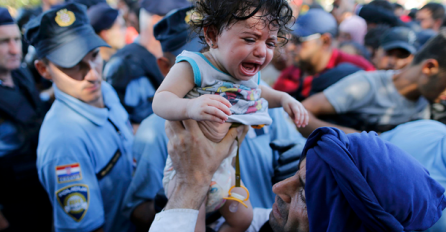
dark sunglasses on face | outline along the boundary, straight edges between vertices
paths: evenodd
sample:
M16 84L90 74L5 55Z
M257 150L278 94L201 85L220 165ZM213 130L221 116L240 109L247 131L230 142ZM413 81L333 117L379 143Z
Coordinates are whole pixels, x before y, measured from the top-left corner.
M291 38L291 42L293 42L295 44L302 44L304 42L312 40L318 39L322 36L321 35L320 33L316 33L305 37L298 36L294 36Z

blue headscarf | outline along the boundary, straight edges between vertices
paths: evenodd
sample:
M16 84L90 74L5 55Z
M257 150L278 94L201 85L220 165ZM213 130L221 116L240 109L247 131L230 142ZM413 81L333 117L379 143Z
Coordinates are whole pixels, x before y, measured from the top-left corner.
M340 129L323 127L314 131L308 139L302 154L307 158L306 184L305 188L310 231L320 232L329 231L335 232L344 231L360 232L369 231L398 231L424 230L432 226L441 216L442 210L446 207L445 190L442 186L430 177L428 171L412 157L397 147L380 139L375 132L365 133L367 132L345 135Z

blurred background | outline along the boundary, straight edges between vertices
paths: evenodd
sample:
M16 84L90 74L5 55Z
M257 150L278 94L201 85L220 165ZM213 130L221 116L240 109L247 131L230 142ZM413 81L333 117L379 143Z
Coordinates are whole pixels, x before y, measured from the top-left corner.
M0 0L0 6L7 6L13 16L17 15L17 10L23 7L28 8L37 6L41 4L42 0ZM434 1L428 0L391 0L388 2L397 3L403 6L408 11L413 8L419 8L429 2L436 2L444 4L446 3L446 0L432 0ZM315 3L320 4L325 10L330 11L332 10L333 0L290 0L297 5L305 6L306 5L310 6ZM116 6L119 0L106 0L112 6ZM364 4L369 2L372 0L356 0L355 3ZM46 1L52 1L56 2L61 0L43 0Z

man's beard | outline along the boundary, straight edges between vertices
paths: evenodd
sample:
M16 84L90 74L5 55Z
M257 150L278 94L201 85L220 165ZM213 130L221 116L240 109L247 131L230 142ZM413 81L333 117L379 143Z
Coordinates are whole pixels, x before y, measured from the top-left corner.
M277 232L284 232L285 230L285 228L284 228L287 222L287 218L289 212L286 210L286 206L284 201L279 197L276 196L276 199L277 207L279 211L281 216L286 218L280 218L284 221L282 221L283 225L280 225L278 220L273 216L273 212L271 212L270 217L269 223L272 230L272 231Z
M313 75L315 74L315 70L314 70L315 68L314 67L310 62L302 60L300 60L297 62L297 66L302 72L307 73Z

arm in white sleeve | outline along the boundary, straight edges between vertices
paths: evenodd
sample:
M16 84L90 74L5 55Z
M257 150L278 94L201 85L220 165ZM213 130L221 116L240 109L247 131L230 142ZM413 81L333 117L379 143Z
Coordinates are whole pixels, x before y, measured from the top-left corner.
M199 211L192 209L169 209L171 210L166 210L156 214L155 218L150 228L149 232L169 232L174 231L193 232L195 231L195 227L197 220Z

